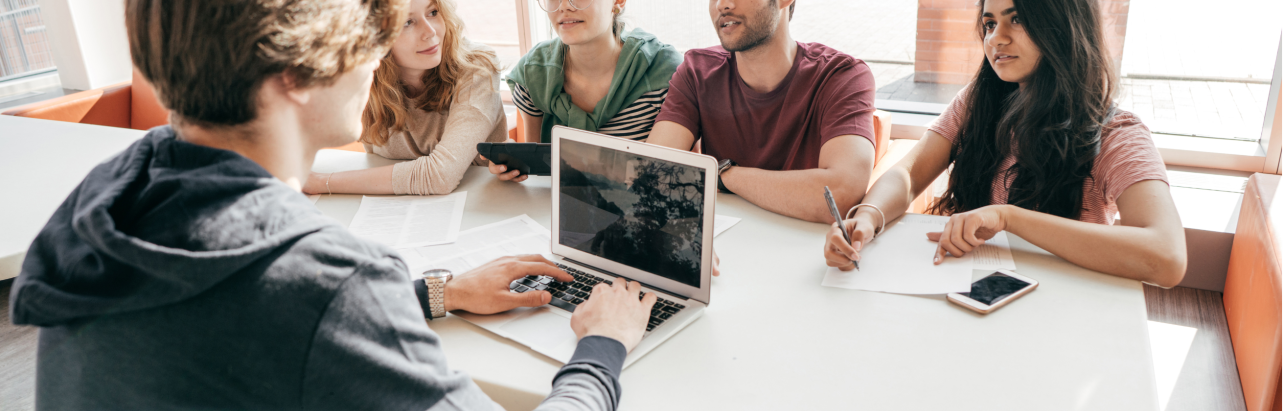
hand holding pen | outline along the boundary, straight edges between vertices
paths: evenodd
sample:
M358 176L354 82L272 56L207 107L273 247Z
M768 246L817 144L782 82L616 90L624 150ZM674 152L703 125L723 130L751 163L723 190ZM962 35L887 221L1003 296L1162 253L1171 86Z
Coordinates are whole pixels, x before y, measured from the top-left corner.
M830 231L827 235L824 251L827 266L838 268L843 271L858 269L859 253L863 245L874 238L876 229L878 229L877 221L878 217L866 212L857 212L852 219L841 220L840 214L834 218L839 222L832 225ZM831 212L836 211L836 205L832 203Z
M834 223L825 239L824 250L824 258L829 267L836 267L843 271L860 270L860 250L866 242L874 238L874 230L879 228L875 222L871 221L868 213L858 213L850 220L842 220L842 214L838 214L838 206L828 188L825 188L825 198L829 203L829 212L834 214Z

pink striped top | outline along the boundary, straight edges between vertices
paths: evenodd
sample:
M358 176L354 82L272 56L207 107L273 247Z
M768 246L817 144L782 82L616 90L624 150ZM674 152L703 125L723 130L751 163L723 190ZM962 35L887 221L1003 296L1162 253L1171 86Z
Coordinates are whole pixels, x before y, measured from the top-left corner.
M1079 221L1113 225L1117 213L1116 199L1133 184L1147 180L1159 180L1169 184L1162 159L1151 137L1150 130L1132 113L1118 109L1102 136L1101 149L1094 162L1091 176L1084 180L1083 208ZM955 144L967 110L965 99L969 87L961 90L948 107L928 128ZM1009 187L1014 180L1014 174L1004 181L1002 175L1017 162L1014 155L1004 159L992 187L992 204L1006 204Z

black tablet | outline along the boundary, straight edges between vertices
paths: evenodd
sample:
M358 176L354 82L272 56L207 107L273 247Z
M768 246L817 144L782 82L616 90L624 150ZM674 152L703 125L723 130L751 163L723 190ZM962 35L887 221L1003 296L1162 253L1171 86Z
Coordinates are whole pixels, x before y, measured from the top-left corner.
M494 163L507 166L509 170L517 169L524 175L551 176L551 143L492 143L484 142L477 145L477 152Z

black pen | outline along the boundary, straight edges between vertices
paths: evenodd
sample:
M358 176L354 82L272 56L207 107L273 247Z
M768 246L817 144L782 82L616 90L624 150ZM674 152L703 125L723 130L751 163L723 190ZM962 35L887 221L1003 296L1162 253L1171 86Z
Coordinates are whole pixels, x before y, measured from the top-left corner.
M831 213L838 225L839 230L842 232L844 238L849 246L851 243L850 235L846 229L841 215L838 209L834 198L828 186L824 187L826 200ZM859 270L859 260L853 260L856 270Z

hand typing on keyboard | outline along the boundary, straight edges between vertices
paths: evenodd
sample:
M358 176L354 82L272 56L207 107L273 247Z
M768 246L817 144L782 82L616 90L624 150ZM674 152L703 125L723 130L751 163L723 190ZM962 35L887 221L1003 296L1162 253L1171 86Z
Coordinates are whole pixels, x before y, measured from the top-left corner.
M535 307L545 305L552 299L551 293L545 291L523 294L512 293L509 289L509 285L513 280L533 276L564 281L573 281L574 277L558 268L550 261L539 255L525 255L500 258L461 275L457 278L446 283L444 303L446 311L461 310L477 314L492 314L506 311L519 307Z
M573 281L563 281L544 276L529 276L525 278L514 280L509 286L514 292L523 293L533 291L547 291L552 293L551 305L574 313L580 305L586 302L591 296L595 286L599 284L612 285L612 281L600 278L571 267L561 264L555 265L573 276ZM656 302L651 308L650 317L645 328L646 333L659 326L686 307L684 305L662 298L657 298Z
M650 311L655 305L657 298L653 293L642 293L641 285L636 282L614 281L609 284L603 282L595 285L590 292L591 298L579 304L571 319L571 328L579 338L595 335L612 338L622 343L628 352L633 350L644 336Z

